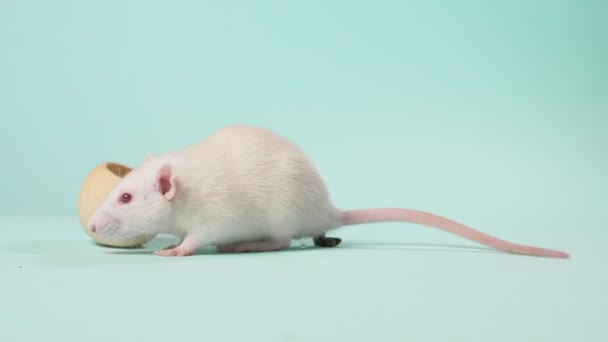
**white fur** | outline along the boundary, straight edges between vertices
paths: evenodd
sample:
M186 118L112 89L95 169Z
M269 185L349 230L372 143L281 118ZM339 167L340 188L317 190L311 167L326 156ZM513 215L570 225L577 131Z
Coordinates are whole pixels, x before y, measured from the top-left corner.
M333 206L323 181L316 167L299 148L285 138L265 129L243 125L233 125L219 130L201 142L166 154L154 157L148 156L145 162L130 173L116 186L93 216L90 223L97 225L99 234L113 234L117 236L130 236L143 233L169 233L179 237L196 236L199 241L198 245L216 245L233 242L264 240L282 240L318 236L328 230L341 226L342 213ZM162 165L169 165L173 172L175 183L175 197L169 200L162 196L158 186L157 175ZM122 192L130 192L134 198L127 204L120 204L118 200Z

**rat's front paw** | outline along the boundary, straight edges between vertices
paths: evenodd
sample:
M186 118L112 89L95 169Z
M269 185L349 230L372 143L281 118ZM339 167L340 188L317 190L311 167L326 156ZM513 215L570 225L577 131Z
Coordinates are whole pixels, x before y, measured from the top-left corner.
M192 251L183 248L175 247L177 248L165 249L155 252L156 255L161 256L167 257L178 256L188 256L192 255Z

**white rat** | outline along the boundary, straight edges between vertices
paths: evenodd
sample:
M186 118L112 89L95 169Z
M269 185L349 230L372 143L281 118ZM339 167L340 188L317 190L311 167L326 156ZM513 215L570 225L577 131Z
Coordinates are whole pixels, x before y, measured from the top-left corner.
M166 233L177 236L180 242L155 253L161 256L187 256L204 246L215 246L218 252L249 252L276 251L288 248L292 239L313 238L315 245L333 247L340 243L341 239L326 237L326 232L343 226L376 222L409 222L438 228L490 247L510 253L561 258L569 258L566 252L516 244L501 240L437 215L415 210L394 208L342 211L335 208L317 168L297 146L288 140L266 129L244 125L232 125L218 130L199 143L155 157L148 154L144 163L135 168L115 186L90 219L89 228L93 233L111 237L124 238L136 235Z

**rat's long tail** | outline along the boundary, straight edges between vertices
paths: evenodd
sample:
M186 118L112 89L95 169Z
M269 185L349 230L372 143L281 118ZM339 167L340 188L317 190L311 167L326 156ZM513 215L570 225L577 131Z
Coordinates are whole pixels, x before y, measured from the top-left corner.
M560 251L523 245L513 243L499 239L443 217L420 211L408 209L392 208L383 208L379 209L368 209L344 211L342 221L343 225L353 225L380 222L404 222L415 223L427 226L434 227L496 249L511 253L535 256L539 256L561 258L569 258L569 254Z

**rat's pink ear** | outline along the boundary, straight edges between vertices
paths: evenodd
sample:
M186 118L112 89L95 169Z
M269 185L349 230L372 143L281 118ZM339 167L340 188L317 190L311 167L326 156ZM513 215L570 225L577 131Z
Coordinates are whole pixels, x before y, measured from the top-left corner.
M148 152L145 157L145 161L147 162L151 160L153 158L152 154Z
M159 170L156 178L157 184L157 188L165 198L170 201L174 198L176 190L175 181L175 176L172 167L168 164L164 164Z

